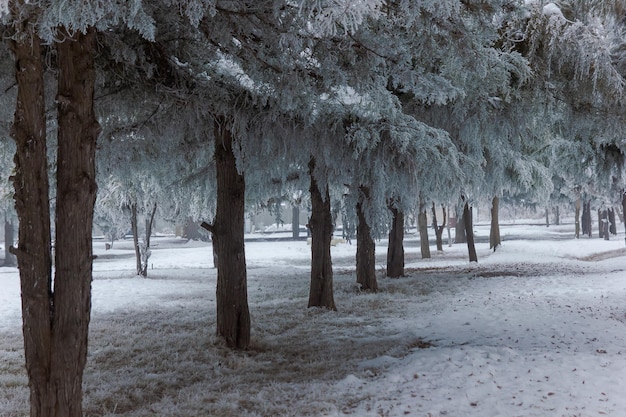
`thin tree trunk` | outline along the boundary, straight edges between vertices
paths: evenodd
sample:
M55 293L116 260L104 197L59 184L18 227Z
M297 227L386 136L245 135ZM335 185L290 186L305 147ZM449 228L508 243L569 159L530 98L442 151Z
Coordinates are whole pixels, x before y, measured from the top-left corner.
M501 240L499 224L499 198L496 196L494 196L492 201L491 214L490 240L490 248L495 252L497 247L501 244Z
M300 210L298 206L294 205L292 207L292 239L296 240L297 239L299 238L299 229L300 227L299 222Z
M550 226L549 213L549 209L547 206L545 209L545 219L546 227L548 227Z
M4 235L5 249L5 254L4 267L13 267L17 265L17 261L15 256L11 252L10 248L14 246L14 226L11 220L8 215L5 215Z
M462 212L457 214L457 220L455 228L455 243L466 243L467 239L464 219L462 210Z
M404 216L403 212L390 203L388 207L392 214L392 226L389 235L387 257L387 276L394 278L404 276L404 250L403 246L404 230Z
M133 238L133 243L135 252L136 260L136 271L137 275L141 275L142 271L141 254L141 250L139 244L138 226L137 211L137 203L133 202L131 205L131 227Z
M604 230L602 214L600 209L597 210L598 226L598 236L600 239L604 238Z
M420 237L420 247L421 255L422 259L426 259L431 258L429 240L428 232L427 213L423 203L422 197L420 199L418 217L418 226Z
M16 144L15 172L12 178L15 191L14 197L19 223L18 236L19 248L11 247L11 251L17 258L21 287L23 331L26 367L29 381L31 417L46 417L55 416L53 405L57 401L56 394L50 385L52 342L52 302L51 241L46 140L46 127L43 70L40 41L33 31L34 22L24 21L18 31L18 38L9 42L15 58L16 67L17 101L11 135Z
M140 267L140 273L143 277L147 277L148 271L149 259L151 255L150 242L154 220L157 208L157 204L155 201L153 208L145 222L145 239L144 244L141 248L140 254L141 258Z
M443 231L447 221L446 216L446 210L442 203L443 220L441 225L438 225L436 211L436 207L433 201L432 208L432 220L433 230L435 231L436 243L437 251L443 251L443 240L442 242Z
M622 197L622 217L625 229L626 232L626 191L624 191ZM625 235L625 244L626 242L626 233Z
M472 214L472 210L469 206L468 202L465 202L463 214L464 224L465 228L465 232L467 239L467 244L470 262L477 262L477 256L475 248L474 240Z
M447 230L448 242L448 246L451 247L453 242L452 241L451 234L450 221L448 218L448 221L444 221ZM448 206L447 212L450 213L450 210ZM442 206L443 208L443 205Z
M321 307L333 310L337 310L334 299L332 262L330 249L333 230L333 224L329 191L327 185L323 196L314 175L315 159L311 158L309 165L311 204L311 214L308 225L311 235L312 256L311 261L311 277L308 307Z
M580 236L580 212L581 204L580 197L577 197L575 204L575 237L577 240Z
M247 276L244 241L245 215L245 179L243 174L238 171L233 146L233 138L224 118L217 118L214 126L217 187L217 203L214 224L209 228L213 236L213 243L217 251L217 288L216 292L217 310L217 334L225 339L229 347L239 349L247 349L250 342L250 319L247 292Z
M375 267L375 243L371 233L371 229L367 221L363 208L363 204L370 198L369 189L364 186L359 187L360 190L359 199L356 206L358 222L357 229L356 273L357 275L357 281L361 286L361 290L376 292L378 289Z
M583 234L585 234L591 237L593 233L592 234L593 230L591 223L591 200L590 200L585 203L584 202L583 213L583 226L585 223L587 227L586 234L584 230L583 229Z

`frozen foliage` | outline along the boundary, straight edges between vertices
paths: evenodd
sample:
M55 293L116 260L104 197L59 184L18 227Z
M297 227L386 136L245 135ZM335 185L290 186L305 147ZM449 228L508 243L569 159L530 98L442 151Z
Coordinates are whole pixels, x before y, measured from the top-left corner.
M90 26L94 26L101 30L105 30L112 26L122 23L128 27L135 30L148 39L154 39L155 28L153 18L144 10L143 0L131 0L120 2L111 0L103 1L77 0L51 0L43 10L40 26L40 33L43 39L50 41L56 38L56 27L60 25L65 26L68 30L85 32Z
M250 351L231 352L214 336L215 280L209 245L165 237L155 240L149 280L134 278L131 242L119 242L114 250L104 251L104 242L95 242L95 270L89 356L84 382L85 415L114 417L261 416L364 416L446 415L456 417L493 417L507 415L522 417L620 415L626 407L622 383L626 362L624 356L626 312L623 303L626 292L623 233L609 242L596 239L572 239L573 226L503 225L503 245L497 253L490 252L487 243L478 243L479 264L467 264L464 245L456 245L428 260L419 259L419 247L412 233L407 236L407 277L396 280L379 276L379 294L360 293L354 278L354 244L332 247L338 312L306 308L310 248L303 242L246 242L246 257L249 264L250 306L254 321ZM23 365L18 275L15 268L0 270L0 415L12 417L28 415L28 384ZM476 224L477 237L488 235L488 225ZM382 253L386 241L380 241L377 252Z
M360 25L368 18L376 18L380 13L382 5L386 2L379 0L306 0L301 2L300 9L301 13L308 19L311 32L316 35L352 34L357 31Z

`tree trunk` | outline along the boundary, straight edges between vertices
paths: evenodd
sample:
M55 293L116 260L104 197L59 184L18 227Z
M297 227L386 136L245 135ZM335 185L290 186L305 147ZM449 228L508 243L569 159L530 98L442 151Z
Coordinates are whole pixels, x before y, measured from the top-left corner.
M33 33L34 23L26 21L21 25L17 40L9 41L15 58L16 68L17 100L11 135L16 144L15 171L13 177L15 206L19 220L18 238L20 247L10 249L17 258L21 287L23 331L26 367L29 381L31 417L44 417L55 416L53 404L57 403L57 396L50 384L52 343L52 308L51 241L46 140L46 129L43 67L39 38Z
M599 224L602 232L601 234L605 241L606 240L610 240L610 239L609 229L610 231L609 222L608 210L604 206L599 212Z
M421 255L422 259L426 259L431 258L429 242L428 230L427 215L424 205L421 198L420 199L418 217L418 226L420 237L420 247Z
M92 269L93 256L92 237L93 211L97 192L95 161L96 142L100 131L93 106L95 77L94 54L96 42L95 29L90 27L85 33L61 31L60 37L64 42L57 44L57 58L59 67L57 100L58 124L55 273L53 303L54 305L50 385L56 394L55 414L59 416L82 416L82 378L87 355L88 331L90 318Z
M299 222L300 210L298 206L294 205L293 207L292 205L292 239L296 240L297 239L299 238L299 226L300 228Z
M247 292L247 277L244 242L245 214L245 179L243 174L238 171L233 147L234 143L231 132L227 126L225 118L217 118L214 125L217 190L216 215L212 228L213 240L217 253L217 288L216 292L217 310L217 334L225 339L229 348L246 349L250 342L250 319Z
M549 209L547 206L545 209L545 219L546 227L548 227L550 226L549 213Z
M603 218L602 213L600 209L597 210L598 226L598 236L600 239L604 238L604 231Z
M403 246L404 230L404 214L391 203L387 206L392 213L392 226L389 233L387 259L387 276L394 278L404 276L404 250Z
M466 233L465 224L462 212L457 214L457 220L455 228L455 243L465 243L467 242L467 238Z
M357 231L356 271L357 277L357 281L361 286L361 290L376 292L378 290L375 267L375 243L371 233L371 228L367 222L363 207L364 202L370 198L369 189L364 186L359 187L360 190L359 199L356 206L358 220Z
M580 235L580 213L581 203L580 198L579 196L576 200L575 207L575 238L579 239Z
M11 252L10 248L14 246L14 227L13 223L9 218L9 216L5 215L4 235L5 249L5 254L4 267L13 267L17 265L17 262L15 257Z
M463 217L468 250L469 254L469 258L470 262L477 262L477 256L475 248L474 240L473 227L472 210L467 202L465 202L463 213Z
M626 191L624 191L622 197L622 216L624 224L625 229L626 231ZM626 233L625 235L625 244L626 242Z
M615 236L617 233L616 224L615 211L613 207L612 207L608 209L609 233Z
M588 201L583 203L583 234L588 236L590 237L592 236L591 217L591 201Z
M140 248L140 255L141 259L140 266L140 273L143 277L147 277L148 272L149 259L151 255L150 244L150 240L156 212L157 208L157 203L155 202L152 210L148 216L145 221L145 237L143 245Z
M314 175L315 159L311 158L309 165L311 204L312 209L308 225L311 235L311 247L312 251L311 266L311 277L308 307L321 307L336 311L334 299L332 262L330 249L333 230L333 224L328 186L323 196Z
M556 206L555 209L555 225L560 225L560 211L559 206Z
M137 275L141 275L142 271L141 254L141 249L139 243L138 227L137 212L137 203L133 202L131 205L131 228L133 237L133 241L136 258L136 271Z
M492 201L491 214L490 240L490 248L495 252L497 247L501 244L501 240L499 224L499 198L496 196L494 196Z
M451 231L450 225L450 221L448 218L448 222L444 221L446 227L448 240L448 246L451 247L452 247ZM449 215L450 211L449 207L448 206L447 212Z
M442 203L443 222L439 227L437 220L436 209L434 201L432 207L432 220L433 230L435 231L436 243L437 251L443 251L443 244L442 237L444 228L447 222L446 214L446 210Z

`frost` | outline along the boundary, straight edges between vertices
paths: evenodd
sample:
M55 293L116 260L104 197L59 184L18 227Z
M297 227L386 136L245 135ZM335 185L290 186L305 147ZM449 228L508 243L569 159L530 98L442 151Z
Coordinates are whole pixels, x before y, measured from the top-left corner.
M547 3L543 8L543 14L550 17L556 16L557 17L564 18L563 14L560 8L554 3Z

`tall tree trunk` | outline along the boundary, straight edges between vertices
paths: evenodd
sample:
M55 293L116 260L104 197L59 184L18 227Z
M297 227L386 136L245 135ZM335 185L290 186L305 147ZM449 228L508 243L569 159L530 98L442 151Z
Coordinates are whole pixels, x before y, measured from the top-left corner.
M548 227L550 226L549 213L549 209L547 206L545 209L545 221L546 227Z
M299 238L299 229L300 227L299 222L300 210L298 206L293 204L292 209L292 239L296 240L297 239Z
M363 207L364 203L369 200L370 196L369 188L364 186L359 186L359 199L356 206L358 222L357 229L356 273L357 275L357 281L361 286L361 290L376 292L378 289L375 267L375 243L371 233L371 228L367 222Z
M420 237L420 247L421 255L422 259L427 259L431 257L430 250L428 231L427 213L423 203L423 199L420 197L418 217L418 226Z
M329 191L327 185L323 196L314 175L315 165L315 159L311 157L309 165L311 204L311 214L308 225L311 235L312 256L311 261L311 277L308 307L321 307L336 311L334 299L332 262L330 249L333 230L333 223Z
M473 227L472 210L469 206L468 202L465 202L463 213L464 224L465 228L465 232L467 240L467 244L470 262L477 262L477 256L475 248L474 240Z
M442 237L444 228L447 222L446 214L446 210L443 204L442 205L443 220L441 225L438 225L436 211L435 203L433 201L432 208L432 220L433 230L435 231L436 243L437 251L443 251L443 244Z
M501 244L501 240L499 224L499 198L495 195L492 200L491 215L490 240L490 248L495 252L497 247Z
M404 230L404 213L393 205L392 201L388 206L388 207L392 214L392 225L389 234L387 257L387 276L394 278L404 276L404 250L403 246Z
M230 348L246 349L250 342L250 319L247 292L247 276L244 241L245 215L245 179L243 174L238 171L233 146L233 137L225 118L217 118L214 125L217 189L216 216L213 224L210 228L217 253L217 288L216 292L217 310L217 334L223 337Z
M17 265L17 261L15 256L11 252L10 248L14 246L14 226L12 221L7 214L5 217L4 231L5 253L4 267L13 267Z
M579 239L580 235L580 213L581 203L580 196L578 196L575 203L575 238Z
M69 33L62 29L60 38L65 40L57 45L57 58L59 67L57 100L58 127L55 270L53 302L54 307L50 385L56 394L55 414L59 416L82 416L82 378L87 355L88 331L90 318L92 269L93 256L92 237L93 211L97 192L95 162L96 141L100 131L93 106L95 77L94 54L96 44L95 29L91 28L84 33L77 31Z
M11 135L16 143L15 172L12 178L15 191L14 197L19 223L18 237L19 247L10 249L17 258L21 286L23 330L26 367L29 381L31 417L44 417L55 416L53 404L57 401L56 394L50 384L52 343L52 304L51 241L46 141L46 129L43 67L39 38L33 33L34 23L26 21L21 24L17 40L10 41L16 64L15 73L17 88L17 103Z
M467 241L466 231L465 227L465 223L463 215L463 211L459 212L461 213L457 213L457 220L455 228L455 243L466 243Z

